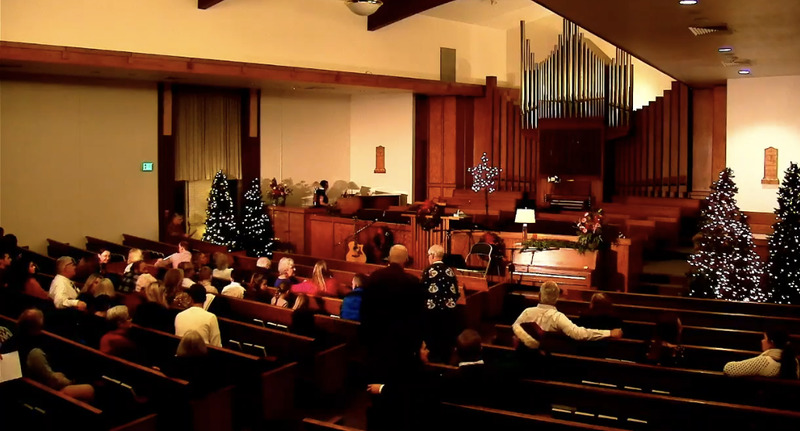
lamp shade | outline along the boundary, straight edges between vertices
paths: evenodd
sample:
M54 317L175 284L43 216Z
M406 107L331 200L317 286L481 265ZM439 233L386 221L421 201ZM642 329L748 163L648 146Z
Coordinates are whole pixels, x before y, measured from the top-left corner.
M382 0L345 0L347 7L354 13L361 16L367 16L371 15L376 12L379 7L383 4Z
M535 213L535 209L517 209L516 211L514 223L536 223Z

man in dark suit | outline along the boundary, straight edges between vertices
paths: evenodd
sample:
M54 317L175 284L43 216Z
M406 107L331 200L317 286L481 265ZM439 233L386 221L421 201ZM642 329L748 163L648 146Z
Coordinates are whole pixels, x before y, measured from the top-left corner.
M487 406L504 406L514 389L510 382L511 374L510 370L505 370L495 364L486 364L483 359L481 337L477 331L470 329L466 329L460 333L456 341L456 352L459 360L458 369L444 376L442 384L442 395L445 400L463 404Z
M392 370L403 369L407 362L416 360L414 355L419 351L422 341L422 314L424 310L425 298L422 286L418 278L405 272L404 267L408 259L408 251L404 245L394 245L389 251L389 266L373 272L367 280L364 287L361 312L362 316L361 333L362 341L367 349L367 363L371 381L387 382L391 377Z

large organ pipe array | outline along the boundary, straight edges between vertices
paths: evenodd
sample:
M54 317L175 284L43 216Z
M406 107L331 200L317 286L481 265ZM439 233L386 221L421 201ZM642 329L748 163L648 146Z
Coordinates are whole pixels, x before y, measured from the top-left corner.
M546 59L537 63L531 49L530 40L525 38L525 23L521 21L521 102L523 127L527 129L537 128L539 118L579 118L604 117L609 127L629 126L633 96L633 67L630 54L620 49L616 50L616 58L610 59L581 33L577 25L565 19L563 23L563 34L559 36L557 45Z

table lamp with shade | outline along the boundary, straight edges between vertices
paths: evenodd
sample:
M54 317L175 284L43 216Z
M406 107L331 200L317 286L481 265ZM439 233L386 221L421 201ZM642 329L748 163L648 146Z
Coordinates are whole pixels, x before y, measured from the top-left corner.
M524 208L522 209L517 209L515 214L515 218L514 223L523 223L522 232L522 237L523 241L527 240L527 223L536 223L535 213L535 209L530 209Z

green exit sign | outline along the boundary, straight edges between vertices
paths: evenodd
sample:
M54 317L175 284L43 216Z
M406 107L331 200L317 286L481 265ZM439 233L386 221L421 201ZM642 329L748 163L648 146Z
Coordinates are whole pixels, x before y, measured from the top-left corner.
M142 172L151 172L153 171L154 163L152 162L142 162L141 168Z

